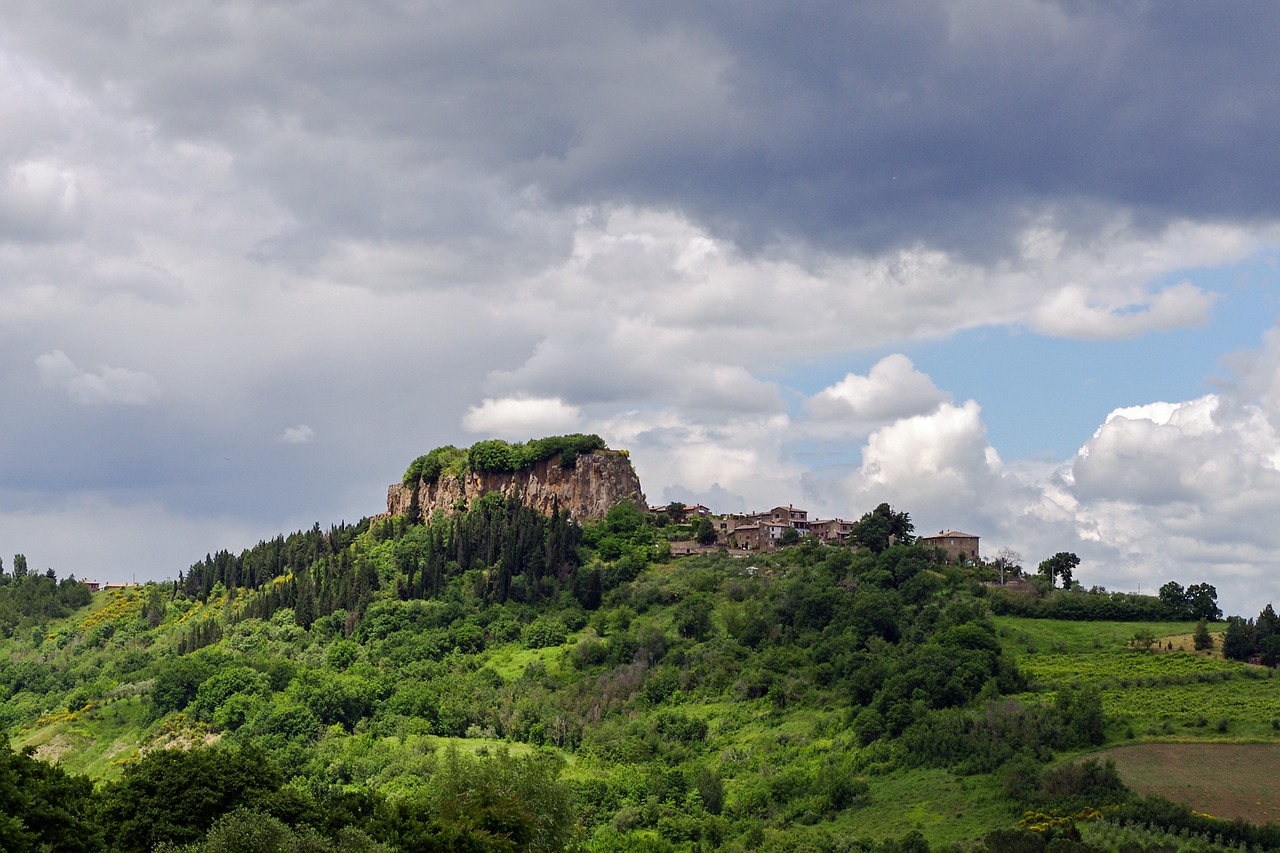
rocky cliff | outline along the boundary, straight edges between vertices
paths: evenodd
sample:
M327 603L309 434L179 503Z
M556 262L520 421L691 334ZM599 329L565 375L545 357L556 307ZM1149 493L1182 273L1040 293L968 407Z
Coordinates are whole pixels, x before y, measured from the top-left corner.
M601 518L619 501L629 499L645 502L640 482L625 452L599 450L579 456L571 467L562 467L558 457L536 463L518 472L468 472L463 479L443 474L435 483L420 483L418 490L419 507L423 517L428 519L435 510L449 511L462 502L467 504L487 493L496 491L508 496L520 494L525 504L545 514L550 514L557 501L562 511L568 511L575 519ZM393 484L388 488L387 509L389 515L409 514L412 496L409 488L401 484Z

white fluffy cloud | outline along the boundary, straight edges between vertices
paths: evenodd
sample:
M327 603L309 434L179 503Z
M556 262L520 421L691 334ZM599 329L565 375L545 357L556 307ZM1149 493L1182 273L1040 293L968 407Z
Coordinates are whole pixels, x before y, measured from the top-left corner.
M827 421L850 421L856 423L878 423L926 413L948 399L948 395L938 389L927 375L917 371L909 358L901 354L890 354L875 364L865 376L849 373L839 382L816 395L806 403L814 418Z
M286 443L295 444L303 444L311 441L314 436L314 430L309 426L305 424L298 425L286 428L281 435L280 440Z
M1185 282L1165 289L1141 294L1137 303L1128 303L1115 299L1106 292L1091 292L1068 285L1052 295L1032 313L1036 328L1053 335L1096 340L1111 340L1136 337L1152 331L1161 331L1183 326L1198 325L1207 321L1209 311L1215 301L1215 296Z
M578 407L566 404L558 398L539 398L518 396L506 398L485 398L480 405L471 407L463 418L463 426L471 432L517 440L539 436L550 433L574 431L582 420L582 412Z
M848 503L862 512L884 500L909 511L922 525L961 528L987 528L993 506L1007 499L1002 482L1002 460L988 442L980 408L974 400L963 404L941 403L930 413L900 418L872 432L862 450L862 461L842 486Z
M100 364L96 373L83 371L60 349L36 358L36 365L43 383L49 386L63 388L74 402L83 405L104 405L111 404L142 405L157 399L161 393L157 381L147 373Z

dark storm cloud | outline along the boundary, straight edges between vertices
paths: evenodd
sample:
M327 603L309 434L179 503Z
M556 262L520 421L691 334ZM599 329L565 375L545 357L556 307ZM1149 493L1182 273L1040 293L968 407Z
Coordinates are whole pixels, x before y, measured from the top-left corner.
M80 5L1 3L14 39L56 55L60 65L138 112L167 135L215 140L234 151L242 178L267 187L296 213L301 238L473 235L477 254L528 241L562 252L565 240L511 232L504 194L531 204L638 204L677 209L751 249L798 242L842 253L926 243L979 256L1007 248L1012 229L1049 212L1064 226L1088 232L1099 209L1125 208L1151 227L1176 218L1244 220L1274 217L1279 177L1269 163L1277 144L1280 10L1270 4L1050 3L711 3L395 4L95 4L90 13ZM544 257L538 250L515 250L525 264Z

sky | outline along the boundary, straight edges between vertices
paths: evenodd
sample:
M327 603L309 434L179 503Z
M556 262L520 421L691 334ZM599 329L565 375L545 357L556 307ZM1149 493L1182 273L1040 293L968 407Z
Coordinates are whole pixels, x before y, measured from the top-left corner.
M1060 550L1078 553L1083 585L1152 593L1166 582L1215 584L1224 610L1251 617L1280 594L1280 86L1280 7L1268 3L1028 2L555 2L208 2L0 0L0 555L24 553L32 567L106 581L172 578L211 551L241 550L278 533L375 515L410 460L439 445L589 431L630 452L650 502L699 501L722 513L794 504L816 516L855 519L884 501L909 514L921 534L950 528L980 535L986 556L1012 549L1029 569Z

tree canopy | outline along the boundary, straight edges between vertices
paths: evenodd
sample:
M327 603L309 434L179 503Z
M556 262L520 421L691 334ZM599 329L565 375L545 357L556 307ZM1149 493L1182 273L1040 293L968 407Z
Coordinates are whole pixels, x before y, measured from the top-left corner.
M914 526L907 512L894 512L888 503L882 503L873 510L863 515L853 526L851 533L851 541L857 545L868 549L873 553L880 553L888 549L891 544L910 544L913 540Z
M1055 579L1061 577L1063 589L1070 589L1073 581L1073 573L1080 563L1080 558L1072 552L1059 552L1040 563L1038 569L1039 574L1048 579L1052 585Z
M562 467L573 467L578 456L608 448L603 439L593 434L570 434L534 439L521 443L512 443L499 439L488 439L479 441L464 450L451 445L438 447L414 460L407 468L402 478L403 485L412 486L419 482L434 483L444 474L462 477L467 471L484 472L514 472L557 456Z

